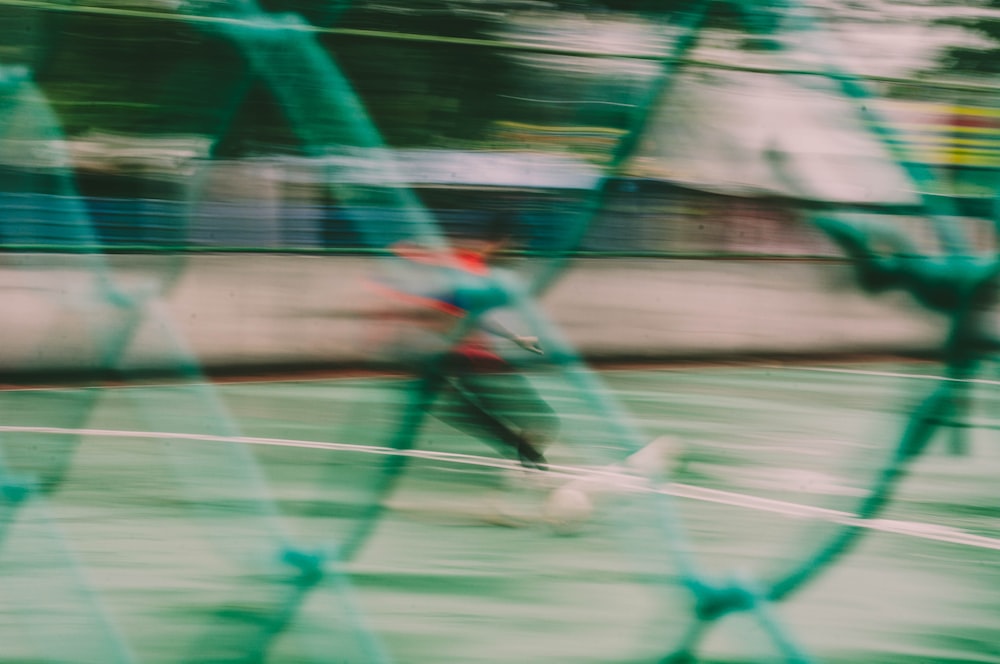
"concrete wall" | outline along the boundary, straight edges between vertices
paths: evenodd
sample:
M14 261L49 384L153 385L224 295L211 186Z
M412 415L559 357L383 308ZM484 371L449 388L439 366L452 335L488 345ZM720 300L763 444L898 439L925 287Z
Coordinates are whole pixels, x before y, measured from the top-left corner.
M0 289L7 314L0 351L0 366L8 373L36 370L85 370L98 367L124 349L120 366L152 369L174 366L178 357L191 357L196 364L215 369L289 365L312 366L365 363L371 356L372 312L377 304L362 283L372 272L374 258L245 254L241 255L157 256L114 256L109 263L95 257L10 255L0 258ZM820 262L635 259L577 259L541 301L544 310L584 355L596 359L797 353L918 352L937 348L944 336L943 320L919 310L905 295L866 296L855 287L847 265ZM107 297L105 277L113 280L145 306L134 310ZM135 324L133 337L123 333Z

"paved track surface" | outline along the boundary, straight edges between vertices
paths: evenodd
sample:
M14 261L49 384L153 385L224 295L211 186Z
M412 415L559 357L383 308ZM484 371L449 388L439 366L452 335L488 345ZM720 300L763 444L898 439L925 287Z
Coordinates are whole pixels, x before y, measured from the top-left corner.
M397 378L341 378L233 383L3 391L0 395L5 462L11 471L52 483L56 490L6 509L0 532L0 663L212 662L464 664L536 663L605 664L652 662L671 650L690 621L690 598L680 585L672 551L680 546L710 573L768 579L787 571L840 527L895 444L912 406L936 384L936 365L916 365L746 366L607 371L597 376L645 439L673 436L670 482L664 487L688 537L674 540L664 531L649 490L623 488L598 500L594 517L572 536L559 536L538 518L546 484L506 468L493 449L431 420L377 528L342 575L332 571L299 608L289 626L266 653L255 644L294 586L279 555L290 548L313 551L342 542L364 513L385 455L378 453L401 410L406 386ZM1000 386L983 377L964 428L945 428L902 484L889 509L856 547L776 610L783 631L820 662L860 663L1000 662L1000 417ZM552 449L553 475L614 460L622 447L604 419L556 374L532 377L563 418L562 438ZM701 650L704 662L780 662L771 642L748 616L723 618L708 634ZM948 454L949 437L957 431L967 436L967 454Z

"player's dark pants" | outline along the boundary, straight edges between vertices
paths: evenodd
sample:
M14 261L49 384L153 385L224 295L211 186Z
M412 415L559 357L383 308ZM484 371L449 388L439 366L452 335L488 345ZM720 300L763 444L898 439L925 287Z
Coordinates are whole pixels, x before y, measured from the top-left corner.
M513 451L524 466L544 467L543 449L554 437L558 429L558 419L552 408L544 401L526 378L502 363L484 367L476 358L458 352L449 354L422 368L428 397L426 403L432 415L454 427L498 447L503 451Z

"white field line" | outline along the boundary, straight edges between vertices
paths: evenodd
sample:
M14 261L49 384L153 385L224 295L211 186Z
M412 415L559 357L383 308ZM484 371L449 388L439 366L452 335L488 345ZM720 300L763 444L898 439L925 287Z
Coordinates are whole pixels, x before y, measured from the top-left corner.
M859 519L851 513L739 493L673 482L654 486L642 478L613 467L608 469L553 465L545 475L580 481L594 480L613 484L615 490L660 493L676 497L780 514L787 517L820 519L836 523L930 540L996 550L1000 550L1000 539L977 535L949 526L921 522L878 519ZM163 440L168 439L306 448L380 455L396 455L466 465L504 469L523 470L516 462L473 455L414 449L398 450L387 447L289 439L185 433L136 431L104 429L10 426L0 426L0 432L9 433L90 436Z
M955 382L999 386L1000 380L996 380L977 378L955 378L930 374L914 374L858 369L846 369L827 367L781 366L768 366L767 368L773 370L802 371L850 374L864 376L898 378L920 380L932 380L942 382ZM765 368L762 364L761 368Z

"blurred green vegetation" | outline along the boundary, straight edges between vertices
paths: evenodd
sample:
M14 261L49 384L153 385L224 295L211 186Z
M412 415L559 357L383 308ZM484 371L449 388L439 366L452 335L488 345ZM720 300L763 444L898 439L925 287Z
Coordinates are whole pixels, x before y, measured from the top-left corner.
M556 134L555 142L597 145L593 152L605 151L629 127L654 66L645 69L580 39L581 55L557 54L543 36L536 52L511 48L512 17L532 16L529 39L536 38L563 16L559 38L573 44L575 27L600 29L601 21L652 25L651 19L661 20L687 12L696 0L558 0L554 2L449 0L404 0L370 1L263 0L261 8L269 12L298 14L317 27L316 38L344 72L385 141L392 147L496 148L519 140L542 146ZM282 107L237 50L209 21L187 20L180 14L221 18L229 4L210 0L189 0L177 8L149 3L97 7L98 0L82 0L78 10L66 5L0 5L0 63L30 63L69 136L104 133L218 136L214 157L296 152L301 148ZM1000 73L1000 38L1000 0L984 0L979 11L937 22L964 28L984 41L943 48L936 71L955 75ZM741 34L766 33L778 27L780 4L755 5L756 13L748 17L743 3L728 0L715 3L707 25ZM591 129L589 138L566 140L565 130ZM741 47L754 48L764 41L747 38Z
M488 147L497 123L512 122L551 124L552 109L523 100L523 81L532 75L499 37L513 13L573 16L585 23L589 16L641 21L656 9L660 18L688 10L695 0L673 0L662 4L641 0L573 1L548 3L411 0L383 3L316 2L312 0L266 0L260 7L269 12L298 14L314 25L336 29L317 32L317 38L346 75L388 144L395 147ZM194 134L220 137L215 156L296 151L298 143L280 106L232 44L218 34L211 23L183 20L178 14L145 6L93 11L7 6L2 11L32 25L21 39L20 55L29 53L39 83L55 107L68 136L100 132L135 134ZM587 99L573 97L582 90L578 80L559 103L586 107L557 115L566 123L624 130L632 114L628 103L586 108ZM737 5L719 2L712 25L739 27ZM588 94L618 96L613 66L595 76L604 79ZM182 9L204 16L221 16L224 4L193 0ZM15 24L7 21L5 33L15 29ZM637 83L626 76L626 88Z
M1000 0L982 0L970 6L971 11L938 20L941 25L960 27L979 40L979 43L950 46L944 49L938 61L939 69L952 73L960 73L976 75L995 75L1000 73Z
M93 131L152 134L199 134L224 136L218 150L232 155L258 151L295 151L297 142L279 104L253 73L236 49L207 25L149 13L118 15L79 12L39 11L39 30L46 38L36 57L36 77L55 107L69 136ZM427 146L483 140L493 122L509 113L505 99L513 82L512 61L493 48L461 43L404 41L388 35L323 34L317 39L341 67L389 144L398 147ZM390 12L361 9L343 11L338 26L374 31L484 40L499 18L486 13L468 15L440 10ZM293 0L288 3L271 2L267 10L300 11L310 20L320 21L322 13Z

